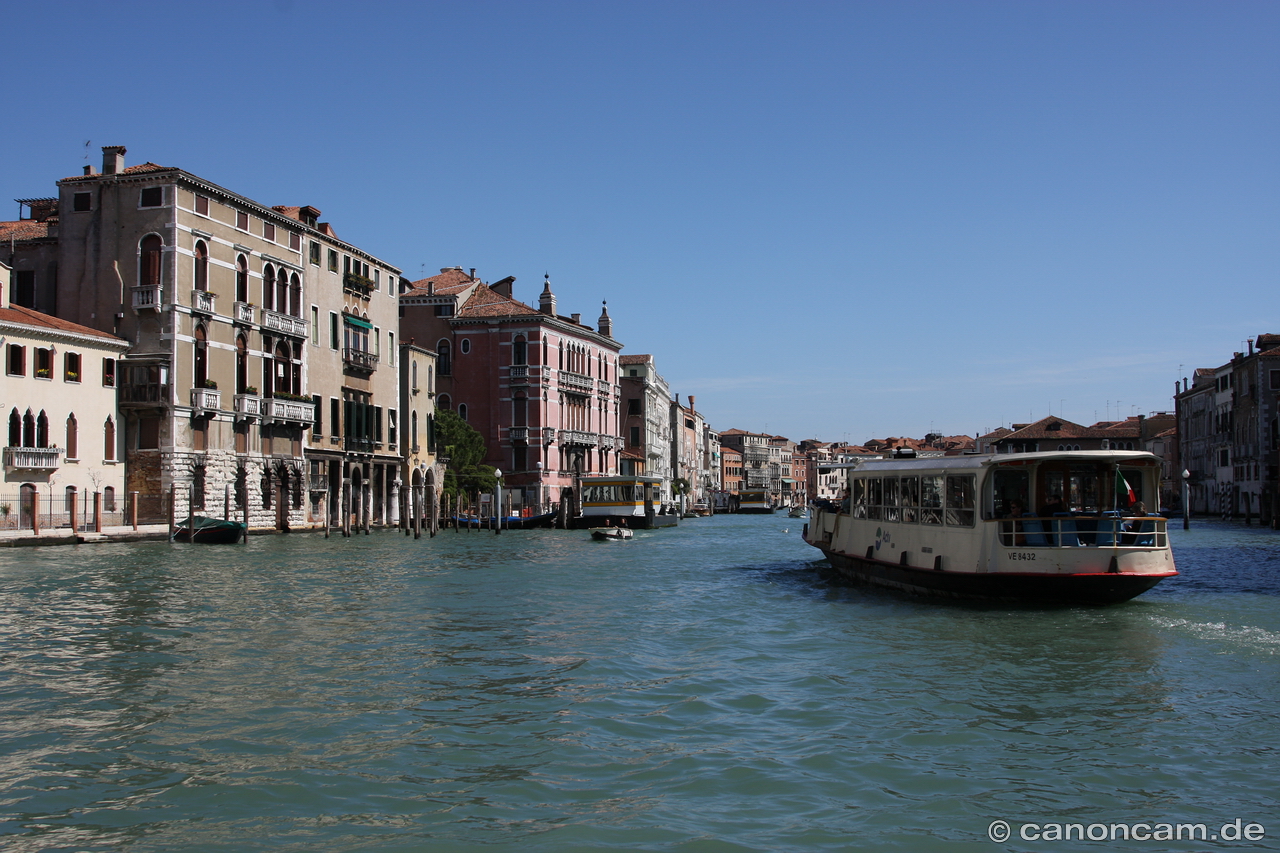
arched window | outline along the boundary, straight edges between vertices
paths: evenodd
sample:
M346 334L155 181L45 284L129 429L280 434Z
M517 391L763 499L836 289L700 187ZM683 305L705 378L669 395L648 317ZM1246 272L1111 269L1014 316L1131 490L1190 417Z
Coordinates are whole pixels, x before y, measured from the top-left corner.
M416 391L419 388L418 383L418 366L416 360L411 361L411 389Z
M78 424L74 412L68 415L66 423L66 438L65 442L66 454L66 459L78 459Z
M161 282L161 263L163 248L163 240L157 235L152 234L143 238L140 244L140 250L138 284L142 286L159 286Z
M418 414L416 410L411 411L411 449L416 452L419 448L418 433Z
M209 259L207 246L203 240L196 240L194 251L195 260L194 286L197 291L208 291L208 281Z
M274 297L275 269L273 265L268 264L263 267L262 288L262 307L268 310L274 310Z
M194 388L204 388L208 377L208 350L207 333L203 325L198 325L195 330L194 375Z
M289 309L288 276L285 269L281 268L277 270L275 310L280 313L285 314L289 313Z
M437 371L439 375L444 376L451 375L451 347L448 339L441 339L437 346Z
M459 349L462 354L468 354L471 348L470 339L464 338L460 342Z
M22 428L22 439L21 446L26 447L36 447L37 432L36 427L36 420L34 415L29 408L23 417Z
M236 341L236 392L242 394L247 393L248 382L247 379L247 361L248 357L247 350L247 342L244 335L238 335Z
M291 352L288 344L284 341L280 341L275 347L273 378L273 395L281 393L294 393L291 389Z
M460 403L457 408L457 412L460 418L464 421L468 421L468 409L466 403Z
M108 416L104 424L104 452L103 457L105 461L115 461L116 457L116 434L115 425L112 417Z
M444 410L449 410L451 407L451 399L449 395L444 394L439 397L437 404L437 408Z
M303 316L302 307L302 291L299 276L294 272L290 277L289 287L290 301L289 312L292 316L300 318Z
M103 491L103 510L107 512L116 512L116 498L114 486L106 486Z
M15 407L11 411L9 422L9 438L8 445L14 447L19 447L23 446L23 430L22 419Z
M36 420L36 424L35 447L44 448L49 447L49 424L47 414L42 410Z
M245 303L249 302L249 277L247 260L243 254L237 256L236 273L236 300Z
M75 498L77 491L75 485L70 485L65 488L64 507L66 512L72 512L75 508Z
M513 343L512 365L527 365L527 341L524 335L517 335Z

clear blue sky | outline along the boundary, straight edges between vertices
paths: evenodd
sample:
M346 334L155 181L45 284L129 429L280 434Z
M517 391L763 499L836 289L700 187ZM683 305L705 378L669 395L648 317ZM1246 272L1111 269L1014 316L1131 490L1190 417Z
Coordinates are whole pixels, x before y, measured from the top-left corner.
M5 11L6 64L10 71L0 183L9 198L53 195L53 180L75 174L107 144L127 145L129 165L150 161L183 168L266 204L316 205L344 238L403 268L412 279L446 266L475 267L486 281L517 275L516 297L535 302L547 271L563 310L594 321L605 298L626 353L651 352L676 393L693 394L713 425L832 440L980 431L1053 413L1079 422L1170 408L1176 377L1227 361L1249 336L1280 330L1276 293L1280 224L1280 5L1273 2L761 2L127 3L14 3Z

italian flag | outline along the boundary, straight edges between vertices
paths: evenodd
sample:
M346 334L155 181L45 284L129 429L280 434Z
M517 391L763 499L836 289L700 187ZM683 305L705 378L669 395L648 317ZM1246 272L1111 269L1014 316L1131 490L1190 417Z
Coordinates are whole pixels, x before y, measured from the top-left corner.
M1121 496L1125 496L1126 506L1132 505L1136 500L1136 495L1132 487L1118 469L1116 470L1115 491L1117 501L1120 501Z

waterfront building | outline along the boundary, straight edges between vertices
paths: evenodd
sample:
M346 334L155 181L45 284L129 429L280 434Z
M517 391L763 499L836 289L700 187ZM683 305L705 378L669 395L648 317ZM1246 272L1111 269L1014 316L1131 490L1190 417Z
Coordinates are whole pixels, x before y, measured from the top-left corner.
M1201 368L1180 383L1175 398L1179 444L1177 464L1190 473L1188 481L1192 512L1259 518L1274 525L1280 505L1280 472L1277 461L1277 448L1280 444L1280 335L1264 334L1248 341L1247 351L1234 353L1230 362L1215 368Z
M781 497L782 459L782 446L773 443L774 436L762 433L754 433L735 428L720 432L722 446L734 447L742 456L742 489L768 491L772 503L777 504Z
M118 525L126 496L122 434L116 402L117 363L129 345L125 339L10 303L0 309L0 336L6 368L0 380L8 423L8 438L3 451L4 485L0 492L0 525L30 527L37 496L53 498L51 503L40 502L41 523L67 524L74 509L81 524L94 522L94 507ZM9 267L0 263L0 306L11 295L12 279Z
M670 406L673 475L685 496L685 506L708 506L718 481L718 461L714 455L720 446L719 437L711 430L702 416L696 409L696 397L690 394L688 406L680 404L678 394Z
M453 410L482 434L488 451L486 462L502 471L516 508L536 513L578 495L578 478L585 474L617 474L623 445L620 415L619 353L622 346L612 335L612 320L603 308L595 329L583 323L580 314L559 315L548 276L536 309L514 298L514 276L489 284L455 266L407 286L400 295L402 338L436 352L437 407Z
M404 415L402 444L405 458L401 480L409 492L404 506L409 510L408 523L412 526L415 511L429 530L435 531L439 520L439 495L443 482L443 471L438 464L434 431L436 352L410 343L400 345L399 366L401 385L399 410Z
M622 434L626 444L626 451L640 458L632 460L639 465L640 470L623 471L623 473L641 473L659 478L661 483L656 499L666 506L673 500L672 485L672 428L670 416L672 401L669 385L656 369L653 356L649 354L620 355L619 362L622 414Z
M718 510L726 510L735 505L742 481L742 454L740 450L727 444L721 443L721 473L720 498L716 504Z
M106 146L101 171L59 180L56 219L56 275L34 278L34 301L51 300L59 317L127 339L132 345L117 370L129 490L152 496L175 493L177 515L191 511L248 518L250 526L286 529L317 520L324 506L347 508L346 524L388 520L390 475L399 471L399 455L383 428L383 408L397 405L398 383L392 370L377 377L378 329L395 329L398 269L338 239L315 208L270 208L178 168L147 163L126 168L124 146ZM21 251L20 266L49 249L37 240ZM320 464L309 473L307 454Z

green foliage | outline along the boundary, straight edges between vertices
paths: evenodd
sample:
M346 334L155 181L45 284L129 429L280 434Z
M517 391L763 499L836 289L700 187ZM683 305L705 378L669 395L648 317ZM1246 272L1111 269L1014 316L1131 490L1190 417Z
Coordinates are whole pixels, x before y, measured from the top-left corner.
M439 454L449 459L443 483L444 492L453 496L462 493L473 496L482 493L490 493L498 486L493 466L482 464L487 452L482 435L451 410L439 410L435 416L435 429Z

